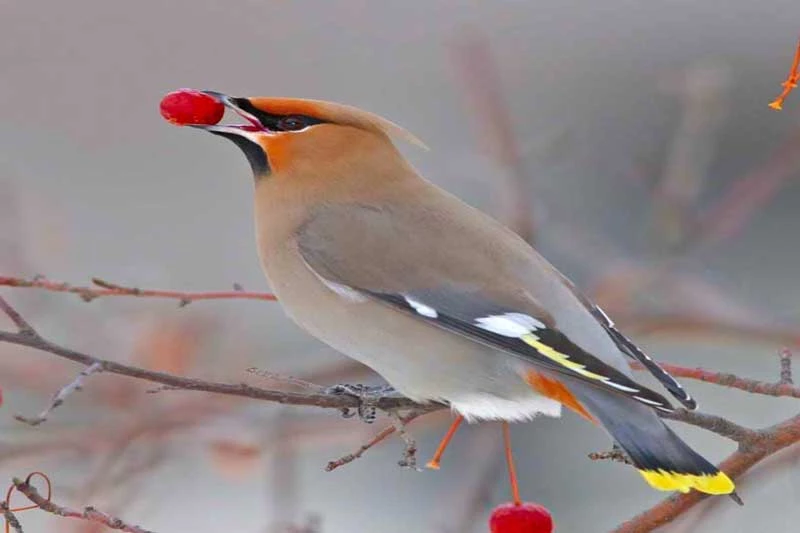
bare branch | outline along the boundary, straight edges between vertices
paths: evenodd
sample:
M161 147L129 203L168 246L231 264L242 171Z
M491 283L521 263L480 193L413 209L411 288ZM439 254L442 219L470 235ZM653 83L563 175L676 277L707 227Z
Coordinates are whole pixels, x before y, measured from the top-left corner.
M793 385L792 368L792 352L787 348L783 348L780 353L780 372L779 385Z
M324 392L327 388L315 384L292 376L285 376L268 371L263 369L259 369L255 367L249 367L246 371L251 374L271 380L280 383L291 385L298 388L318 392Z
M111 529L122 531L129 533L153 533L152 531L133 525L128 524L121 519L99 511L93 507L87 506L81 511L56 504L49 499L45 498L31 485L26 481L14 478L13 483L14 487L25 496L39 508L49 513L64 517L80 519L88 521L100 523Z
M382 430L369 441L361 446L354 452L343 456L338 459L330 461L324 469L329 472L334 470L359 458L369 449L382 442L397 431L397 424L392 424ZM405 426L417 418L430 412L430 411L414 410L398 418ZM404 454L404 460L408 459Z
M143 289L135 287L128 287L113 283L97 278L92 278L92 282L99 287L73 286L67 283L51 281L41 277L28 279L6 276L0 276L0 286L36 288L54 292L60 292L76 294L84 300L88 302L100 297L115 296L128 296L148 298L159 298L179 300L181 306L200 300L241 299L275 301L276 297L270 293L248 292L235 289L231 291L193 292Z
M644 335L658 335L667 336L678 335L685 337L694 335L707 337L736 339L746 343L764 343L791 346L800 345L800 336L797 325L783 326L754 324L689 315L629 315L615 317L615 321L623 326L625 330L631 334ZM800 146L800 134L793 146ZM800 156L792 167L794 170L800 162Z
M393 420L393 424L405 444L402 458L398 463L398 465L404 468L417 469L416 455L417 449L416 441L410 433L406 429L406 421L401 417L395 413L390 412L389 415Z
M330 472L361 457L365 452L374 446L383 441L391 435L395 433L396 429L394 425L390 425L382 430L368 442L360 446L359 449L352 453L343 456L335 460L329 461L325 468L326 471Z
M32 326L12 307L0 296L0 308L12 321L17 326L19 335L38 338L38 335Z
M800 398L800 387L793 386L791 382L787 383L769 383L737 376L733 374L706 370L699 368L689 368L675 365L660 363L663 368L674 376L688 379L692 379L740 390L755 394L759 394L777 397L787 397ZM631 367L639 371L644 368L638 363L633 363ZM786 364L782 358L782 365Z
M671 413L659 412L659 416L669 419L700 427L707 430L745 445L752 443L760 438L759 434L757 431L746 428L720 416L690 411L683 409L678 409Z
M98 358L51 343L37 334L0 332L0 341L35 348L89 366L98 365L103 372L113 373L154 382L172 388L216 393L262 400L285 404L312 406L337 409L358 408L359 400L353 396L316 392L299 393L258 388L245 384L228 384L181 377L165 373L148 370ZM742 378L729 374L723 374L697 369L689 369L672 365L663 365L667 370L678 376L689 377L751 392L774 395L800 397L800 390L790 385L770 384ZM667 417L712 431L741 443L749 443L753 437L753 431L721 418L694 412L679 411ZM408 409L430 412L445 407L435 403L423 405L395 395L378 396L376 407L387 412ZM17 316L22 323L27 324L17 312L0 297L0 308ZM271 374L274 378L291 383L293 378L284 378ZM29 331L34 329L27 325Z
M15 419L32 426L36 426L46 421L51 411L62 405L68 396L74 392L82 389L85 378L95 373L101 372L103 367L101 362L97 361L81 371L75 379L57 392L52 401L40 414L35 417L30 418L22 416L18 414L14 416Z
M358 408L359 400L353 396L311 392L302 393L273 390L250 386L244 383L234 384L215 382L177 376L171 374L148 370L95 357L60 346L45 339L37 334L0 332L0 341L41 350L87 366L99 365L101 371L131 377L185 390L209 392L268 401L284 404L312 406L335 409ZM418 409L426 412L442 408L442 404L431 404L423 405L395 395L377 397L376 408L388 412L400 409ZM0 296L0 309L20 315Z
M14 513L9 507L7 503L4 501L0 503L0 510L2 511L4 518L6 522L10 527L14 529L15 533L23 533L22 527L19 521Z

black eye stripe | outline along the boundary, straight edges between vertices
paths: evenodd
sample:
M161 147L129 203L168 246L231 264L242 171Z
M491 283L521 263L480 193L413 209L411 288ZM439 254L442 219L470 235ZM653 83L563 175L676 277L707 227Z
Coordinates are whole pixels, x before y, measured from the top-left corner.
M310 116L297 114L282 115L269 113L257 108L246 98L232 98L234 104L244 111L256 117L265 128L275 131L295 131L311 125L325 123L326 121ZM304 121L303 127L288 127L290 121L286 119L294 119Z
M304 129L310 125L308 117L300 115L290 115L281 118L277 124L278 129L285 131L298 131Z

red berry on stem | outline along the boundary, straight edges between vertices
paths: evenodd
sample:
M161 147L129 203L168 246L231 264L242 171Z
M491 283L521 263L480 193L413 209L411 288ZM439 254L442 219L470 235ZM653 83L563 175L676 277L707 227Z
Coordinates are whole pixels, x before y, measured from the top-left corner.
M213 97L202 92L190 89L181 89L174 92L169 93L161 100L160 107L161 115L168 121L177 125L199 124L204 125L211 125L216 124L221 120L225 110L224 105Z
M553 533L553 520L548 510L543 506L532 503L525 502L520 504L508 503L500 505L493 510L489 522L491 533Z

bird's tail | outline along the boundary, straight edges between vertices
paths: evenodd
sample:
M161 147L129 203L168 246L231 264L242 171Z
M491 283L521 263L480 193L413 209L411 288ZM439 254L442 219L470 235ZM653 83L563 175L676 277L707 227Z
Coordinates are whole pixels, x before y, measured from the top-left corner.
M581 386L572 388L573 393L581 403L606 429L617 443L627 454L635 466L650 486L659 490L687 492L691 489L714 495L734 493L735 487L731 479L712 464L693 450L664 423L652 409L632 399L604 390Z

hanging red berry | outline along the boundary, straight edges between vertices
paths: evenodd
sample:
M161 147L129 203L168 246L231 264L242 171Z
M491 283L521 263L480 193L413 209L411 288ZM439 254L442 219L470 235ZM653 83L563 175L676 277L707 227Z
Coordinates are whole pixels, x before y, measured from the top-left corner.
M168 121L179 126L192 124L211 125L216 124L221 120L224 113L224 105L210 95L191 89L180 89L164 96L160 104L161 115Z
M489 522L491 533L552 533L554 529L552 517L546 508L534 503L524 502L519 504L508 503L497 506L492 513Z

